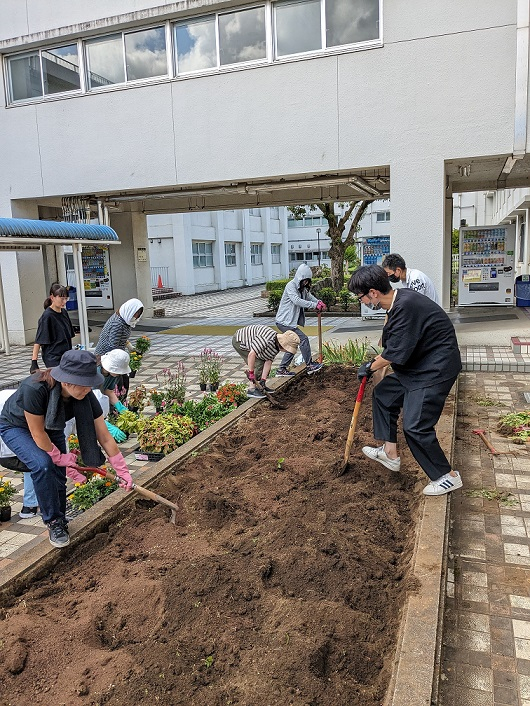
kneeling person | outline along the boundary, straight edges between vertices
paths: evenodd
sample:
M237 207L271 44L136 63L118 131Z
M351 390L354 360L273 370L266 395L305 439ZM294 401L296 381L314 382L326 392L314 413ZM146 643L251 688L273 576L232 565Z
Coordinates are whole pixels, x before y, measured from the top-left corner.
M266 386L266 381L272 366L272 362L278 353L283 351L294 355L297 351L300 341L297 334L289 330L283 333L278 333L268 326L260 325L251 325L238 330L233 336L232 345L248 366L247 376L252 386L248 392L248 396L261 398L265 396L262 390L270 393L275 391Z

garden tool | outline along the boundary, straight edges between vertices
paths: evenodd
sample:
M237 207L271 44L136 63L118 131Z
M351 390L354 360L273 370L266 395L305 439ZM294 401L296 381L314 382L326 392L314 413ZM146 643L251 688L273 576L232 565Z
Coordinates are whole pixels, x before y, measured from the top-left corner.
M159 495L143 487L133 483L132 489L137 491L142 496L170 508L171 512L170 522L176 525L176 514L180 509L177 505L171 502ZM116 480L116 475L112 472L103 468L76 466L72 468L82 473L90 472L92 473L96 473L109 479L110 480Z
M273 398L271 394L266 390L264 385L261 384L261 381L256 380L255 385L258 390L263 393L272 406L278 409L286 409L286 407Z
M498 455L499 453L487 439L485 436L485 430L483 429L473 429L472 433L479 436L484 443L488 449L492 454L493 455Z
M348 465L349 457L360 410L361 403L363 398L367 380L367 377L364 377L360 385L356 400L348 434L344 456L344 462L338 471L337 476L341 476L347 469Z
M321 311L317 311L318 333L318 339L319 349L318 362L321 363L323 362L322 338L322 330L321 315Z

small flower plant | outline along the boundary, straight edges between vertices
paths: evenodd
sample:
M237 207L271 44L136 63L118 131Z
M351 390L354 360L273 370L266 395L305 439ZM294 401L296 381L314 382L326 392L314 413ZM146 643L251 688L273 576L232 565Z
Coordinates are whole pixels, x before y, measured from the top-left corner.
M162 403L164 399L164 393L156 388L152 388L149 394L149 400L152 406L154 406L157 411L162 409Z
M222 356L210 348L205 348L201 351L199 364L198 368L199 372L199 382L203 383L207 382L211 384L218 384L220 380L221 376L222 367L224 360L223 356Z
M151 341L148 337L144 335L139 337L136 341L134 346L134 350L141 356L145 355L151 347Z
M4 476L0 476L0 506L7 506L11 504L12 498L17 492L17 488L13 485L9 479L5 479Z
M237 407L248 399L247 391L245 383L237 383L225 382L216 392L216 397L220 403L228 406Z
M141 413L146 405L148 400L148 395L147 388L143 385L138 385L133 391L129 393L128 400L128 405L130 409L134 409Z
M137 352L134 349L130 354L129 366L132 372L136 372L140 369L142 361L142 355Z
M75 483L75 489L69 498L73 507L79 510L86 510L91 507L100 500L116 490L119 487L117 481L108 478L102 475L95 473L83 484Z
M163 409L171 405L180 404L184 402L186 391L186 379L187 373L186 369L180 360L173 370L169 368L164 368L160 373L155 376L160 386L157 392L163 395L158 404L155 404L152 395L150 396L155 407Z

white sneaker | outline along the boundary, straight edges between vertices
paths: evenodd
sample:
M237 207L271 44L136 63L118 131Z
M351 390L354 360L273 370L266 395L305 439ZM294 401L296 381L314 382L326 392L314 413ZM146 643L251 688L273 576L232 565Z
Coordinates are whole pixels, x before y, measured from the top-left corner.
M384 444L380 447L374 447L366 446L362 448L362 451L367 457L380 463L387 468L393 471L400 471L400 458L394 459L389 458L384 450Z
M445 494L462 487L463 483L460 475L456 470L457 476L452 476L448 473L436 480L429 483L423 490L423 494L429 496L437 496Z

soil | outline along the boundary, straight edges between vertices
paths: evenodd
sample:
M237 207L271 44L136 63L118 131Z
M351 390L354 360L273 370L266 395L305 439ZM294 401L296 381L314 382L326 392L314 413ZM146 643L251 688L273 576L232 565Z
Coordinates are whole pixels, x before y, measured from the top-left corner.
M0 623L0 706L144 705L227 706L375 706L381 704L391 676L397 631L405 598L416 586L409 575L422 475L408 452L403 449L401 472L395 474L361 455L361 445L373 443L369 393L363 402L347 473L337 478L358 386L353 368L331 366L310 377L293 381L280 398L286 409L277 411L264 401L227 432L161 482L155 490L182 506L176 526L169 523L164 508L140 499L91 540L65 553L65 560L46 577L4 603Z

